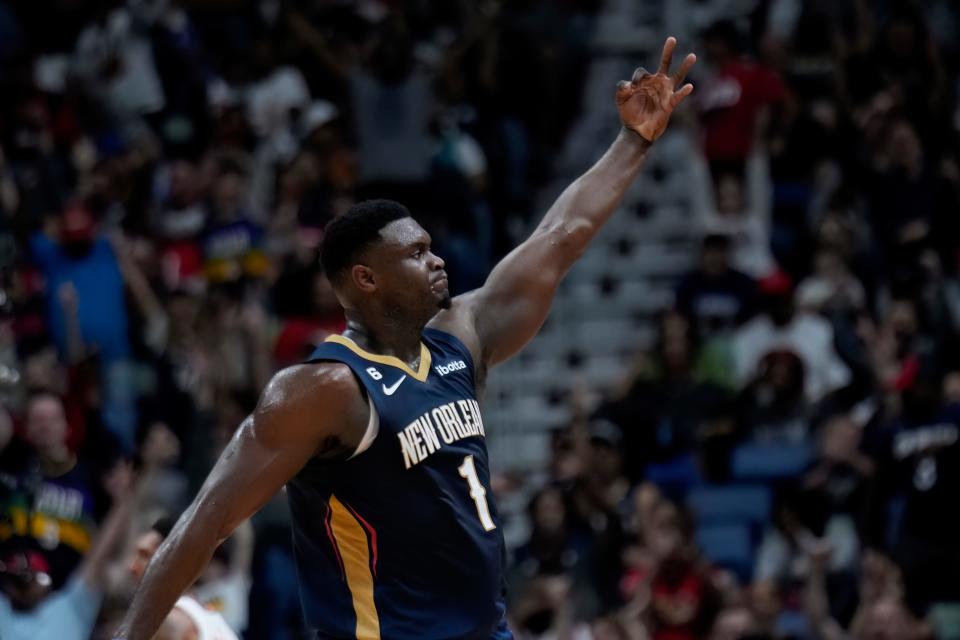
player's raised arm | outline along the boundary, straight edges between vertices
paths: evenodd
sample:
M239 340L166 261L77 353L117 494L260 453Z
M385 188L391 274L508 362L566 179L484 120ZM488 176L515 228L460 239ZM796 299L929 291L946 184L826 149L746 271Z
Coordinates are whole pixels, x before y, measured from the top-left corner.
M338 457L356 447L368 421L368 408L349 369L345 365L325 363L292 367L277 374L266 387L253 414L245 420L222 454L194 501L182 516L151 562L135 596L129 612L115 637L136 640L150 640L179 597L196 579L218 546L242 522L254 513L314 456Z
M472 320L478 350L485 364L492 365L509 358L534 336L545 319L559 282L583 252L616 208L629 186L638 174L650 146L665 130L672 112L694 88L682 81L697 59L692 53L687 56L674 74L669 73L676 39L666 39L659 69L653 75L642 68L637 69L631 81L621 81L617 86L615 98L623 129L599 161L568 187L551 207L530 237L513 251L495 267L483 287L466 295L458 303Z

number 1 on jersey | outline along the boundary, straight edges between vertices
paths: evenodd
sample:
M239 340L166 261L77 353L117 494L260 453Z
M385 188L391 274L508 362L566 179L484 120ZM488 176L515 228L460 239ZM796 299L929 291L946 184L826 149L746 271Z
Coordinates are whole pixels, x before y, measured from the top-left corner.
M459 474L467 480L470 491L470 496L474 500L477 510L479 518L485 530L490 531L494 530L496 526L491 516L486 498L486 491L480 481L475 466L474 460L472 455L467 455L462 464L458 469Z

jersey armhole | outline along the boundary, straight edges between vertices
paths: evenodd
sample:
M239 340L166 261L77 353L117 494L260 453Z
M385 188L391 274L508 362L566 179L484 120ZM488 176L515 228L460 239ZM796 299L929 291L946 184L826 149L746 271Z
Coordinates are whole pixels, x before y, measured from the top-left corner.
M423 330L424 333L430 332L438 335L441 339L446 341L463 356L466 360L474 377L477 373L476 366L471 351L461 339L452 333L444 330L428 327Z
M349 362L322 354L317 354L318 348L315 352L305 363L311 363L330 362L347 366L357 383L358 387L368 404L369 416L368 422L360 442L354 451L343 462L351 460L370 448L378 435L380 425L379 416L374 403L371 390L367 388L364 380Z
M379 416L372 399L369 393L365 393L369 409L369 421L360 443L352 454L346 460L351 460L358 456L371 447L379 432Z

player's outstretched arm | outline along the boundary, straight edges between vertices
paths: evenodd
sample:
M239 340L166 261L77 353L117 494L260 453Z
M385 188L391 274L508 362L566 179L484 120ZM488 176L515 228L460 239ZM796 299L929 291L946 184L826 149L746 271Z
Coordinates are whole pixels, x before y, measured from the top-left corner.
M314 365L300 365L280 371L266 387L253 414L243 422L224 451L191 505L181 517L152 560L116 637L134 640L151 640L179 597L197 578L219 544L225 540L238 525L253 514L312 458L339 455L357 445L367 424L368 408L348 367L333 362Z
M629 186L638 175L650 146L663 133L673 111L694 88L682 81L697 59L693 54L687 56L672 76L669 72L676 41L673 37L666 39L659 68L654 75L639 67L631 80L618 83L615 99L623 128L608 150L597 163L568 187L551 207L530 237L506 257L494 268L484 286L456 301L453 315L461 336L465 333L485 365L494 365L512 356L536 334L545 319L560 280L580 256L616 208ZM464 314L473 327L463 327ZM438 318L440 327L448 323Z

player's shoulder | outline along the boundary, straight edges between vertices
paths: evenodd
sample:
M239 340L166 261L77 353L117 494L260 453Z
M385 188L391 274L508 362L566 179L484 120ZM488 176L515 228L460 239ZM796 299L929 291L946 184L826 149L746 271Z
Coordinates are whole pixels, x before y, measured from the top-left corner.
M272 387L288 393L303 390L335 393L358 388L356 380L348 364L335 361L315 361L290 366L280 370L273 377L268 384L268 390Z
M311 446L327 452L332 445L351 447L359 444L369 419L369 407L358 382L348 366L340 363L323 361L294 365L275 374L264 390L250 422L250 429L261 444L273 448Z
M260 406L267 408L278 406L294 407L303 404L331 407L354 402L362 397L359 384L348 365L332 361L320 361L294 365L278 371L268 383L263 392Z

